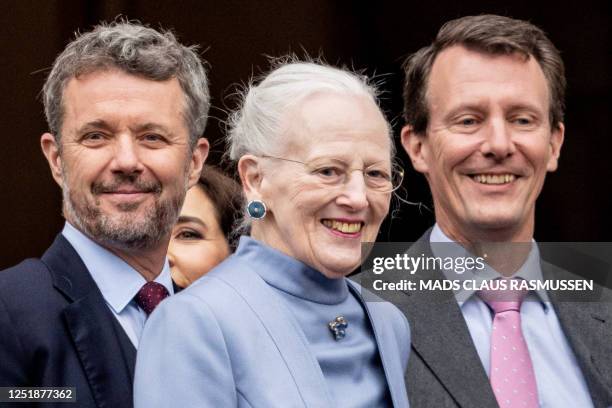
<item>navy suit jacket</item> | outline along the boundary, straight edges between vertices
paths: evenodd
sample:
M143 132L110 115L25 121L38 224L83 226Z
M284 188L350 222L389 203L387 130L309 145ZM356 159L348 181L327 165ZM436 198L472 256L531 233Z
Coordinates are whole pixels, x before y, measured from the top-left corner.
M132 385L136 354L135 348L106 304L99 289L75 250L61 234L54 242L41 259L29 259L16 266L0 272L0 386L65 386L76 387L77 407L82 408L132 408ZM44 407L66 407L65 403L51 404L45 402ZM16 408L25 404L15 404Z

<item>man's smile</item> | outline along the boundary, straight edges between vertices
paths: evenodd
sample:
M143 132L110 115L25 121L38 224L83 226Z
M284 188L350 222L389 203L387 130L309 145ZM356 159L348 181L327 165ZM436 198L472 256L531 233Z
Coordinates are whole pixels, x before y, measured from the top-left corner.
M470 176L473 180L481 184L496 185L500 185L509 184L513 182L518 178L516 175L509 173L503 174L478 174Z

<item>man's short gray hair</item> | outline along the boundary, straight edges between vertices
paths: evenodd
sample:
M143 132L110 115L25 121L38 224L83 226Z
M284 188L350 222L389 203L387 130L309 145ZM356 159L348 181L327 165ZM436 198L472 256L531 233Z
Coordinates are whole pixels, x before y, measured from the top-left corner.
M251 81L240 94L239 107L230 115L227 138L229 149L228 154L231 161L236 161L245 154L264 155L271 155L278 151L278 146L284 146L280 129L284 114L300 103L307 97L320 92L328 92L369 97L378 107L377 99L379 92L375 84L369 80L367 76L356 73L346 68L336 68L317 60L300 60L294 56L286 56L274 60L272 70L255 81ZM394 154L394 145L390 131L392 154Z
M197 53L197 46L188 47L179 43L172 32L163 30L159 31L136 23L125 21L117 21L109 24L103 23L95 26L93 30L77 36L57 58L43 87L43 102L49 128L59 142L64 112L63 95L65 87L71 79L87 73L115 69L156 81L165 81L176 77L185 95L186 104L184 114L187 127L190 133L190 145L194 147L198 138L202 136L206 125L210 101L206 71L200 58Z

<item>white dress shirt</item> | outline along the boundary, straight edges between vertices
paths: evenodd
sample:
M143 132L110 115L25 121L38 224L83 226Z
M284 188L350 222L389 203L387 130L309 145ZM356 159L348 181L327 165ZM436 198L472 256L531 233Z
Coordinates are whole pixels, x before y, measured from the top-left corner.
M142 275L123 260L98 244L66 221L62 234L74 248L84 263L101 292L107 305L122 327L134 346L138 348L139 341L147 316L145 312L136 304L134 298L146 281ZM168 260L166 259L162 270L155 280L166 288L171 296L174 293Z

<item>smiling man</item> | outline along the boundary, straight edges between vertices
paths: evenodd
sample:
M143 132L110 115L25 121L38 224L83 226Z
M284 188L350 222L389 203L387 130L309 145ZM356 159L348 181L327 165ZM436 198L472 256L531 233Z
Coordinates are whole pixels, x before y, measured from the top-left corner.
M547 173L556 170L564 135L563 113L565 81L563 64L558 51L540 29L526 22L492 15L459 18L444 25L431 45L418 51L406 61L404 94L406 126L402 129L401 140L416 170L425 175L433 195L436 223L413 247L430 255L441 256L471 253L487 256L487 279L520 279L550 277L552 265L540 261L537 245L533 245L535 205ZM559 303L554 294L544 291L519 293L517 298L492 299L483 291L456 291L450 299L430 292L416 293L407 298L405 308L413 330L412 345L413 351L406 377L412 407L576 407L607 406L612 404L612 343L602 340L612 338L612 329L608 323L612 315L609 301L586 303ZM458 278L453 271L416 271L424 279ZM511 309L501 310L501 303L514 304ZM509 331L503 331L505 322L511 322Z
M205 70L194 49L179 44L171 32L160 32L137 24L119 22L99 26L72 41L56 60L43 89L45 111L50 131L41 137L42 150L49 163L52 175L62 190L65 227L41 259L31 259L0 273L0 386L72 386L79 407L132 407L132 383L136 351L145 320L159 302L174 292L166 255L172 227L178 216L187 189L196 182L208 152L208 142L202 137L209 107L209 95Z

